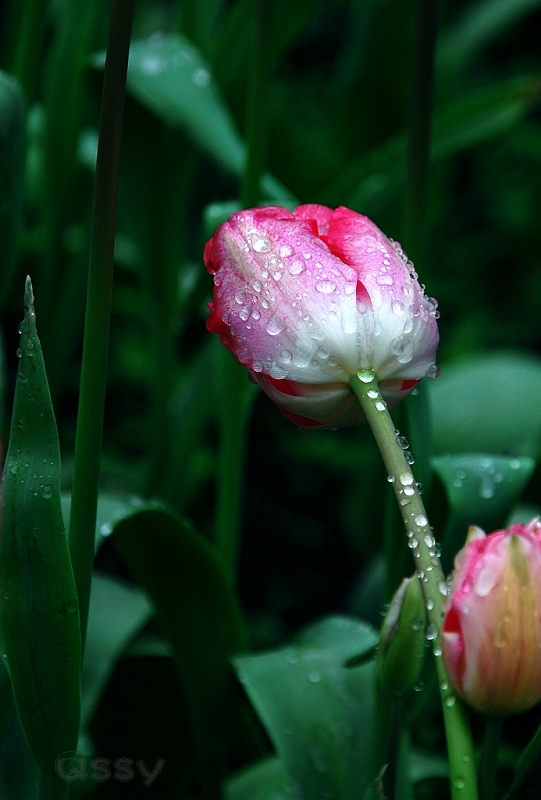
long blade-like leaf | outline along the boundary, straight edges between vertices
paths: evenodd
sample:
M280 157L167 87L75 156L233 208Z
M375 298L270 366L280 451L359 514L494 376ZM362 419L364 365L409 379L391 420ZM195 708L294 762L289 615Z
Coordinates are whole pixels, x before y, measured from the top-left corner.
M56 774L55 762L63 752L76 750L79 729L81 648L77 597L64 529L60 499L60 455L57 432L36 324L31 283L27 278L25 297L25 313L21 329L20 358L14 402L10 442L4 471L2 491L2 531L0 551L0 615L6 658L20 720L31 751L40 772L43 798L67 798L69 785Z

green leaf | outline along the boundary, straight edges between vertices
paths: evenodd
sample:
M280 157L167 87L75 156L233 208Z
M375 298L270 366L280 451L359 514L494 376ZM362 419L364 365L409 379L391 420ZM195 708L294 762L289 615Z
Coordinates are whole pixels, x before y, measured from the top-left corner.
M541 451L541 358L524 352L504 351L487 355L477 356L443 368L438 380L430 382L434 437L434 453L439 454L475 452L508 455L540 457Z
M122 655L131 639L151 617L153 610L147 599L138 588L124 584L104 574L94 573L92 584L88 625L82 673L82 721L87 724L118 659Z
M513 458L483 454L466 454L439 457L433 459L434 470L443 482L446 492L450 510L443 541L443 551L442 556L445 571L450 570L452 558L464 544L469 526L475 524L489 532L505 524L511 510L521 495L535 468L535 461L529 457Z
M40 772L44 797L67 797L68 785L59 779L54 768L56 758L62 752L76 749L79 729L80 705L80 669L81 647L77 596L63 523L60 500L60 454L56 427L36 324L31 283L27 278L25 296L25 312L21 330L20 359L14 401L10 441L4 471L2 501L3 524L0 554L0 615L6 656L19 717L31 751Z
M175 34L161 35L156 34L147 39L133 42L131 46L127 83L127 90L146 107L168 124L181 127L192 140L218 162L238 176L242 175L245 159L245 145L236 130L232 119L215 83L208 64L195 46L184 37ZM269 174L263 177L262 190L275 200L292 199L291 193Z
M161 627L172 644L191 715L193 731L198 757L198 770L209 797L221 783L227 754L235 727L239 701L230 662L231 657L246 649L244 630L234 596L227 586L217 559L210 547L179 518L162 510L147 510L143 509L116 524L112 535L117 548L134 577L151 598Z
M370 746L373 737L375 664L372 658L359 667L347 668L346 663L373 648L379 638L374 630L364 623L345 617L327 618L306 629L292 645L261 654L238 657L234 661L238 676L267 731L283 764L293 783L304 797L338 797L342 800L357 798L367 789L373 777L370 773Z
M511 79L476 90L449 102L435 110L434 116L431 161L436 162L503 133L516 125L539 100L541 92L541 78L536 75ZM354 208L366 209L369 204L400 184L404 180L407 143L407 132L403 131L383 144L365 154L353 163L329 186L320 194L328 205L344 203Z
M25 126L26 110L21 87L16 79L0 71L0 183L2 194L2 201L0 205L0 240L2 244L0 259L0 307L2 307L10 285L14 266L23 195L25 143Z
M291 800L292 795L291 788L291 782L280 759L272 756L243 770L228 781L225 788L225 800Z

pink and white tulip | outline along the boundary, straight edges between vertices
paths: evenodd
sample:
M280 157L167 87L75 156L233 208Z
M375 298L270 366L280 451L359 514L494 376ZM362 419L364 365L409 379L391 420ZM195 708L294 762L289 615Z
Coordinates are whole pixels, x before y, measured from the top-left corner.
M517 524L487 536L480 528L471 528L468 542L455 558L455 571L450 594L447 599L442 631L442 653L446 670L453 688L469 704L481 713L500 716L518 713L529 709L541 699L541 521L535 518L527 525Z
M206 245L204 259L215 285L207 326L237 358L288 418L302 426L334 428L359 424L365 418L348 384L360 370L374 370L383 396L391 409L404 399L424 376L438 374L434 362L438 339L436 301L426 297L415 272L399 245L386 237L368 218L343 207L334 210L320 205L300 205L293 212L280 207L255 208L232 214Z

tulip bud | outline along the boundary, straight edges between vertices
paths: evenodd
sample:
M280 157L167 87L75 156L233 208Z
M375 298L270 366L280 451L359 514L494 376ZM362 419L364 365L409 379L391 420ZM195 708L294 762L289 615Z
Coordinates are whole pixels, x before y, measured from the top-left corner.
M425 636L426 615L421 587L418 578L414 576L403 580L391 602L384 619L377 652L377 663L378 675L382 688L388 695L398 697L412 689L419 679L422 668L426 641Z
M291 211L278 207L255 208L236 213L220 226L205 248L204 261L216 284L207 326L237 358L288 418L302 426L334 428L359 424L365 418L348 384L361 369L374 370L384 399L391 409L407 396L424 376L438 374L434 362L438 339L436 300L425 296L413 267L399 245L386 237L368 218L343 207L334 210L320 205L304 205Z
M447 674L456 692L475 709L484 714L500 716L518 713L529 709L541 699L541 521L537 517L527 525L516 524L488 535L478 528L470 528L468 541L455 560L455 571L450 594L446 601L442 632L442 653Z

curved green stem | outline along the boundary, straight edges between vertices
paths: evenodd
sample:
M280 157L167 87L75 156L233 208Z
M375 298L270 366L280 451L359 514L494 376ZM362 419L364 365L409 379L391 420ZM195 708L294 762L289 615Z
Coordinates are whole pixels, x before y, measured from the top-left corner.
M441 568L434 538L426 516L426 512L411 469L397 440L394 425L381 394L374 372L370 370L361 370L349 385L358 399L376 440L390 477L414 557L416 569L422 588L428 617L427 637L432 641L441 698L447 742L450 771L452 800L477 800L477 789L471 732L462 705L457 699L448 682L442 660L440 640L443 600L447 592L447 585Z
M481 755L481 760L479 770L479 796L480 800L493 800L495 787L498 758L498 752L501 740L502 718L493 718L487 717L485 720L485 729Z

